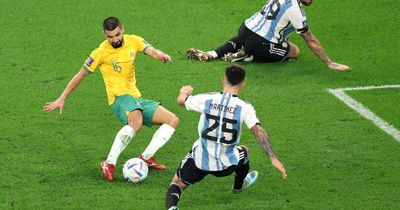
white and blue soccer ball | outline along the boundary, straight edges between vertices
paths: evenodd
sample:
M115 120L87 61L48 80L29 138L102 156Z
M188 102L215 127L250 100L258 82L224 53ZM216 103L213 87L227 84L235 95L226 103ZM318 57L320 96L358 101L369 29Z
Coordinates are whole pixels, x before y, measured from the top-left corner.
M123 168L123 174L124 178L127 182L138 183L142 182L147 176L148 174L148 167L147 165L142 159L138 158L132 158L128 160L127 160L124 165Z

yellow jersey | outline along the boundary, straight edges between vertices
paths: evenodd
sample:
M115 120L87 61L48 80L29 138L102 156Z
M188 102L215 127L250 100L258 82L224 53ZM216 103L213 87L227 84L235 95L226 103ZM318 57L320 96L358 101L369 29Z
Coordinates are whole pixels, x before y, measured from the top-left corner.
M107 39L99 45L100 46L91 53L89 58L84 63L83 67L89 74L94 73L98 66L102 74L106 89L109 105L113 104L116 96L127 94L131 95L136 98L140 98L141 96L140 92L136 86L135 69L135 62L137 54L152 46L141 37L134 35L123 35L124 43L120 48L113 48Z

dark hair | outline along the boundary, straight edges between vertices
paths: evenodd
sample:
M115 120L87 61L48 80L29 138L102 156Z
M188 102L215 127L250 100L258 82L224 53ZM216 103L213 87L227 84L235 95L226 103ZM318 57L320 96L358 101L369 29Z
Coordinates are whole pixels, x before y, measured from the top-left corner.
M231 65L226 68L225 75L229 83L233 86L240 84L245 78L246 73L245 69L241 66L236 64L232 64L234 65Z
M108 31L112 31L116 29L117 27L121 27L122 25L122 24L118 18L114 17L107 17L103 22L103 29Z

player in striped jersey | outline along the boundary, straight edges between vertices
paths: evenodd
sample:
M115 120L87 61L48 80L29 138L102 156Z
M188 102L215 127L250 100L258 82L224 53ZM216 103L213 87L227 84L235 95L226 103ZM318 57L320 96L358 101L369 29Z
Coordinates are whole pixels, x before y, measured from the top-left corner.
M332 61L325 52L319 41L310 31L302 5L309 6L313 0L269 0L262 8L262 9L246 20L239 28L238 35L230 39L224 44L213 51L204 52L194 48L187 49L187 57L203 61L208 61L219 58L230 62L241 61L271 62L295 59L299 57L300 49L295 45L287 40L294 30L304 39L308 46L318 58L320 58L330 69L337 70L346 70L350 68L349 66L337 63Z
M240 65L232 65L227 67L224 77L222 78L223 88L223 92L201 94L192 96L193 87L189 86L185 86L181 88L177 101L178 105L185 106L187 110L192 110L201 113L198 126L199 138L193 145L191 150L181 163L166 194L166 205L167 209L177 209L177 205L182 191L191 185L202 180L206 175L211 174L218 177L227 176L235 172L235 179L232 189L233 193L239 193L254 183L258 176L258 171L253 171L248 173L250 168L248 156L248 149L244 146L238 146L240 139L243 122L251 130L270 159L272 163L281 173L284 178L288 177L284 167L272 151L271 144L268 136L261 126L254 109L251 104L240 99L237 95L244 86L245 71Z

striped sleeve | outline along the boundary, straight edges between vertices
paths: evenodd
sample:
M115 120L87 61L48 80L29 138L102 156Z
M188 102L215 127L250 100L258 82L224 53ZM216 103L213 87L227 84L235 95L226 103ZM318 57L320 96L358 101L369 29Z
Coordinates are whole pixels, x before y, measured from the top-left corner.
M247 127L250 129L255 125L260 123L259 119L257 117L256 112L254 108L251 104L247 103L246 110L244 116L244 121Z
M203 109L204 111L205 101L206 99L203 94L199 94L201 95L188 96L185 102L185 106L187 110L190 110L198 112L202 112Z
M300 6L299 3L296 3L289 9L288 14L290 21L293 26L296 30L297 33L299 34L307 32L309 29L307 22L305 13L303 7Z

